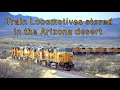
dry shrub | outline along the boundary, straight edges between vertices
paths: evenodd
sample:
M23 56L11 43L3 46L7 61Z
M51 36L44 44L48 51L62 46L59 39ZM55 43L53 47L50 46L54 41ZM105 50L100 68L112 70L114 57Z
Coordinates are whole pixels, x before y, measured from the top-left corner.
M96 61L91 65L90 69L91 73L95 74L100 73L107 73L108 71L107 66L111 65L110 64L109 62L104 61L96 62Z
M10 63L6 61L4 62L5 61L0 61L0 78L15 78L19 76L19 73L15 70L14 70L10 64L8 64Z
M31 63L27 62L29 63L23 62L16 62L8 60L4 60L0 61L0 78L40 78L40 69L37 68L39 67L37 67Z
M77 63L76 62L76 67L75 67L77 71L81 71L89 73L94 74L94 75L98 73L107 73L108 71L107 66L111 65L110 64L109 62L103 61L98 62L91 60L93 61L81 61Z
M106 73L108 71L107 66L111 65L108 63L110 62L103 61L101 63L100 61L97 65L97 68L99 72L104 73Z
M75 64L77 64L76 67L75 67L77 71L86 71L88 66L88 63L84 62L86 61L81 61L77 63Z
M95 59L94 58L94 56L92 55L88 55L84 58L87 60Z
M104 78L120 78L118 76L111 74L103 74L105 75L100 74L96 74L96 76Z
M25 75L25 78L39 78L40 76L40 71L39 67L35 65L31 62L20 62L20 66L22 67L21 70L24 71Z
M114 69L113 73L119 76L120 76L120 66L118 64Z
M5 59L11 55L10 52L9 52L5 50L1 52L3 53L0 54L0 58L3 59Z

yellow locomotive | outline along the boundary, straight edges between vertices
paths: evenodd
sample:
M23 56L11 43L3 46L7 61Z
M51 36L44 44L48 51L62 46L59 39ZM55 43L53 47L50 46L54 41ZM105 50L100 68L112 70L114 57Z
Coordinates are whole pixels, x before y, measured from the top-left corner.
M12 50L12 58L18 59L19 49L19 47L13 47Z
M55 48L42 48L38 49L39 54L39 58L37 60L37 64L38 62L41 66L41 64L51 67L58 68L62 69L69 70L74 68L74 65L72 59L73 61L73 56L72 49L70 48L59 48L53 47Z
M16 59L22 60L26 60L31 59L35 62L41 64L39 65L44 65L50 67L58 68L62 69L69 70L75 67L74 66L72 59L73 61L73 55L72 48L58 48L54 47L48 48L42 47L36 48L38 47L13 47L12 52L12 57Z
M73 56L72 49L70 48L51 48L53 49L49 49L49 57L50 61L49 59L50 63L49 61L50 65L54 66L56 68L60 66L61 67L64 69L64 68L67 69L71 69L73 66L74 65L72 59L73 61ZM53 64L51 64L51 63L52 63Z

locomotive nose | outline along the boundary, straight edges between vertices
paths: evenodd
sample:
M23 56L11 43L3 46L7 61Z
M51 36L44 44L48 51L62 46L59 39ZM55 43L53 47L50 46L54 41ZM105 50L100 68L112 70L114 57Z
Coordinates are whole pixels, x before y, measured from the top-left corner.
M73 56L71 53L65 52L63 53L62 53L59 55L60 59L61 62L68 63L70 62L71 65Z

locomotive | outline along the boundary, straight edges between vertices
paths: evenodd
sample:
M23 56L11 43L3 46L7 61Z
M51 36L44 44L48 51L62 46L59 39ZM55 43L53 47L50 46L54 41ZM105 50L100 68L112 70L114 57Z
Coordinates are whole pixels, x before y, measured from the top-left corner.
M43 47L29 47L25 46L27 47L23 46L25 47L13 47L12 52L12 57L13 59L24 60L32 60L36 63L40 64L41 65L45 65L47 67L52 67L61 69L68 70L74 69L74 64L72 60L73 60L73 55L72 48L63 48L51 47L47 48Z
M100 53L107 53L105 54L110 53L119 54L120 52L120 48L104 48L100 47L96 48L86 48L74 47L76 48L72 48L72 50L73 54L84 53L95 53L93 54Z

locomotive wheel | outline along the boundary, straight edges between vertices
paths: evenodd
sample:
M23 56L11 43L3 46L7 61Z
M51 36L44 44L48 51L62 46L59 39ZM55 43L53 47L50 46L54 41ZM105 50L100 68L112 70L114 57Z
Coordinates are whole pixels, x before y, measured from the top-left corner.
M56 64L58 63L52 62L50 66L52 68L53 68L57 69L58 65Z
M38 59L37 61L38 65L40 61Z
M47 66L50 67L51 67L51 62L49 61L47 61Z
M37 62L40 66L42 63L42 61L41 60L37 60Z
M47 67L47 62L46 61L42 61L42 65Z
M42 63L41 59L39 62L39 65L43 64Z
M23 61L23 57L21 57L22 62Z
M45 65L47 68L47 61L45 61Z
M45 66L45 62L43 60L41 64L43 66Z
M12 59L14 59L14 56L12 56Z
M71 70L71 65L68 65L68 69Z
M21 57L20 60L23 60L23 57Z
M57 65L57 68L58 70L62 70L62 66L61 65Z
M24 56L22 60L23 62L24 60Z
M65 67L65 71L70 71L71 67L70 65L66 63L64 66Z
M19 60L19 56L17 59Z
M61 65L62 69L63 71L65 67L65 65Z
M58 65L56 62L55 67L57 70Z
M18 56L15 58L18 59Z
M17 59L17 56L15 56L15 59Z

